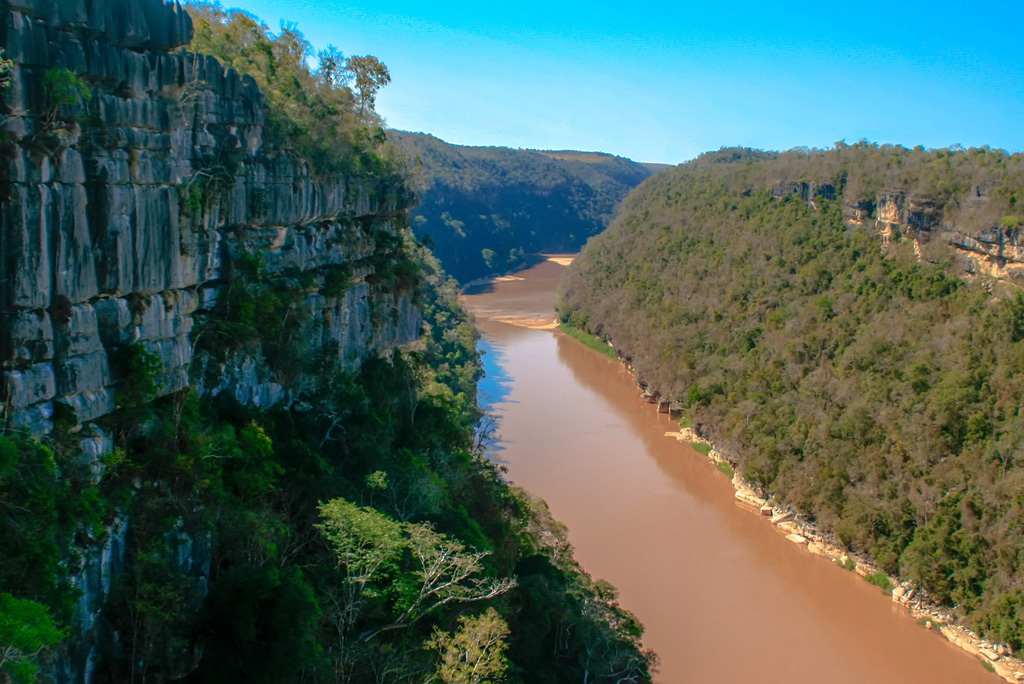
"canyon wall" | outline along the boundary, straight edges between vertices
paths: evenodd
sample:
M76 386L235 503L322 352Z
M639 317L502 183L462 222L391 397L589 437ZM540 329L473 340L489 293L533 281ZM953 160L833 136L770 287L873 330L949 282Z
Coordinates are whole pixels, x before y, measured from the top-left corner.
M271 149L264 139L262 96L253 80L221 66L214 58L186 53L193 25L182 7L153 0L13 0L0 6L0 41L13 65L10 84L0 94L0 427L45 435L60 418L78 421L83 460L98 486L104 471L102 457L114 447L112 435L90 422L114 411L132 380L125 356L135 351L160 362L155 382L158 395L193 386L206 395L228 392L244 404L261 406L290 401L304 386L303 370L286 376L266 358L259 339L225 339L232 331L217 323L232 315L232 291L257 278L264 292L292 292L286 315L302 320L283 352L339 359L346 368L417 340L421 324L411 284L391 275L403 256L401 235L413 197L400 178L364 174L315 180L307 163L283 148ZM100 671L117 660L124 638L104 612L119 579L134 562L125 537L137 522L120 512L104 529L68 551L68 582L77 593L70 639L48 676L67 682L107 681L118 676ZM201 598L209 589L212 539L207 528L185 525L182 518L166 539L171 564ZM202 652L188 646L170 652L173 670L148 672L147 681L167 681L194 670ZM283 325L280 320L261 320L258 307L252 326L259 330Z
M0 388L5 424L39 433L50 430L56 402L70 405L80 422L93 420L116 409L119 382L117 355L134 344L157 356L163 369L157 386L165 394L195 382L207 393L230 392L244 402L262 404L288 399L289 389L251 348L226 358L196 353L199 323L218 312L218 302L237 274L237 261L244 255L259 255L260 276L300 282L311 317L301 333L312 349L328 350L349 365L416 339L420 321L408 289L380 284L380 272L396 254L395 239L413 200L401 179L354 175L315 181L305 161L264 143L261 95L253 80L223 67L213 58L184 52L193 28L183 8L153 0L100 0L7 1L0 15L0 40L13 64L11 83L2 93L0 277ZM63 102L54 93L74 75L86 88ZM323 287L332 268L345 270L344 292Z

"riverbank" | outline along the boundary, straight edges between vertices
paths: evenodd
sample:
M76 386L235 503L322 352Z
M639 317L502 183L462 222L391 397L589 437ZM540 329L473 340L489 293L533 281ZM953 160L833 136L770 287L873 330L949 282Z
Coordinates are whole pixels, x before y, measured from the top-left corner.
M499 283L464 296L464 305L476 315L488 375L480 386L500 427L491 457L505 467L507 479L549 502L553 515L567 526L578 559L591 575L617 586L620 604L635 613L644 626L643 645L661 654L660 683L714 684L754 679L763 684L816 684L824 679L833 684L993 684L1000 681L971 658L920 628L909 614L894 609L891 599L850 573L836 572L826 560L803 553L736 501L734 486L664 433L679 430L668 414L651 416L651 405L637 395L635 379L616 361L559 334L550 335L494 319L492 315L537 318L551 315L565 267L547 260L531 271L516 273L520 280Z
M938 632L951 643L978 658L984 666L1009 682L1024 682L1024 660L1014 655L1008 646L987 641L962 624L945 608L932 601L925 591L916 589L911 582L885 573L867 557L861 554L851 554L835 544L833 540L791 508L777 506L771 498L763 498L750 483L744 480L738 473L733 473L732 483L737 501L746 509L773 525L790 541L803 546L810 552L830 559L842 568L853 571L866 580L878 585L891 596L894 604L909 612L924 628ZM706 459L717 465L732 466L712 443L700 436L691 427L681 427L679 432L666 432L665 436L690 444L707 444Z
M518 267L514 270L503 274L494 274L469 281L460 285L459 293L464 294L472 288L479 287L501 282L521 281L523 278L512 274L527 270L545 261L550 261L566 267L575 259L576 254L532 254Z
M926 629L938 632L951 643L978 658L984 667L1010 682L1024 682L1024 659L1015 656L1009 646L986 640L964 625L947 609L931 599L925 590L916 588L912 582L886 573L866 555L850 553L837 545L831 536L823 532L792 508L778 506L771 497L765 498L738 473L712 442L698 435L692 427L680 426L679 432L666 432L665 436L693 445L706 445L695 449L730 477L737 501L744 507L776 527L787 540L803 546L813 554L826 557L844 569L855 572L867 581L878 586L892 598L893 603L905 610ZM670 413L671 403L660 400L649 388L640 387L642 397L654 406L659 413ZM620 359L620 363L636 379L633 369ZM564 331L574 339L566 324L561 324Z

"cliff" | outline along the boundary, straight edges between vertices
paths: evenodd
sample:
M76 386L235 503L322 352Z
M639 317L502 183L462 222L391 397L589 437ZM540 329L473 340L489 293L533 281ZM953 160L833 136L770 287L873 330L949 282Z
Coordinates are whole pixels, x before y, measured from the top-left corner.
M456 301L455 284L407 230L412 195L384 140L378 116L342 84L308 68L309 44L292 28L275 35L250 15L206 5L183 8L153 0L21 0L0 5L0 40L13 64L10 87L2 89L0 150L0 622L0 681L111 682L321 682L432 679L443 658L476 628L497 629L503 646L486 654L491 672L515 672L510 681L539 681L557 670L568 680L647 681L654 658L639 647L641 630L608 588L591 580L565 551L542 542L556 526L539 506L503 481L476 434L475 386L481 372L474 328Z
M951 206L944 208L926 197L908 196L901 192L883 193L875 199L876 226L886 241L898 236L913 240L918 257L933 261L951 260L966 275L992 278L1024 286L1024 234L1013 216L1007 222L995 195L1001 187L991 180L974 184ZM848 206L848 213L860 217L864 212Z
M79 421L91 421L114 410L119 382L117 356L127 345L138 344L158 357L163 369L158 385L163 394L188 385L192 366L219 364L218 373L193 376L206 393L230 392L243 401L264 405L286 399L289 393L255 349L247 348L215 362L196 348L197 326L216 311L243 255L262 254L262 276L303 282L304 329L293 334L319 349L329 349L349 366L417 338L419 321L410 290L374 286L375 275L396 254L394 243L380 236L396 236L412 200L401 179L366 175L313 180L307 163L284 150L265 150L260 93L252 79L221 67L216 59L175 50L191 40L191 19L180 7L153 0L138 2L40 2L16 0L3 9L0 39L14 65L11 86L3 91L4 123L0 302L0 391L6 423L39 433L49 430L56 401L72 406ZM52 79L79 77L88 88L65 104L56 97ZM343 269L348 285L343 292L324 292L329 273Z
M104 487L105 457L116 445L109 429L92 423L120 408L134 381L131 353L156 360L155 395L166 395L193 386L205 397L228 394L249 407L286 406L305 388L309 359L334 359L345 369L418 339L421 322L411 282L396 282L390 275L405 256L400 235L412 197L399 177L361 175L315 181L305 160L280 148L270 152L263 143L262 96L252 79L221 67L217 60L178 49L190 41L193 23L181 7L152 0L8 2L0 15L0 40L13 64L10 87L2 91L0 294L0 425L43 435L53 430L56 419L84 424L74 430L92 486ZM148 513L141 509L107 514L100 530L68 549L69 587L76 591L72 639L53 674L65 681L100 681L126 635L108 609L122 578L137 563L138 543L129 537ZM180 518L164 532L171 566L201 598L208 591L215 548L209 525ZM201 649L167 646L174 662L152 667L150 680L179 676L196 667ZM287 308L253 310L243 325L225 326L240 317L237 308L258 303L277 291L288 292ZM271 328L289 337L274 350L295 359L270 358L264 337ZM56 89L69 86L74 96L61 99ZM149 646L167 642L167 635L151 637ZM283 329L279 315L294 323Z
M773 197L796 196L807 202L820 198L834 201L841 193L843 215L848 221L876 228L885 243L904 238L913 241L917 258L934 263L948 262L966 277L980 276L1024 285L1024 236L1017 201L1022 186L1020 156L986 148L931 150L861 144L854 146L840 145L835 151L815 151L798 164L799 150L785 153L751 153L747 156L773 161L773 172L789 176L766 182Z

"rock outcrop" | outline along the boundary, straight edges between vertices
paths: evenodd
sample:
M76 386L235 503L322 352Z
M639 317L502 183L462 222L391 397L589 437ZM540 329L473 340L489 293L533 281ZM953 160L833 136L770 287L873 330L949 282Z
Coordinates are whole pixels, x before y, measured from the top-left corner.
M971 187L970 191L944 211L932 200L899 192L882 192L873 201L845 202L844 215L849 219L862 222L872 219L886 242L896 235L913 240L919 258L935 261L953 260L967 275L987 276L1024 286L1024 233L1019 226L1002 225L1002 216L991 204L992 183L981 183Z
M836 189L834 185L825 183L821 184L815 182L801 181L778 181L772 184L771 191L773 196L777 197L781 197L789 195L796 195L805 201L811 201L819 197L829 200L834 200L836 197Z
M348 368L417 339L421 322L411 287L392 275L412 198L401 179L367 175L315 180L306 162L284 149L268 150L264 143L262 97L254 81L220 65L215 59L179 50L191 39L191 20L181 7L156 0L12 0L0 6L0 43L14 64L9 85L0 94L0 427L49 432L60 404L71 408L81 428L82 460L99 478L102 456L113 448L109 435L88 423L115 410L126 379L117 359L128 350L140 348L159 359L158 391L165 394L193 385L206 394L230 393L245 404L264 406L293 399L303 386L303 377L284 377L268 362L258 341L234 340L227 353L213 353L204 327L223 315L229 287L238 286L241 261L258 265L261 281L286 285L305 317L296 336L310 356L330 354ZM120 637L101 612L118 577L132 561L124 540L134 521L120 514L90 547L71 552L69 581L79 591L71 641L52 674L60 681L93 681L96 664L117 651ZM176 567L202 598L209 574L210 540L183 528L167 539ZM194 669L200 653L184 649L175 656L176 672L149 673L152 681L176 679ZM54 100L54 85L68 85L77 97ZM256 328L278 322L255 320Z
M375 272L388 258L386 234L395 237L412 199L402 182L394 179L355 176L315 182L306 163L285 151L268 151L263 141L262 97L255 83L209 58L178 50L191 39L191 21L181 7L156 0L9 0L0 11L0 41L14 65L10 86L2 91L0 282L0 391L5 423L39 433L49 430L56 401L71 405L80 421L90 421L115 409L118 383L116 355L128 345L138 344L161 359L160 391L177 391L196 378L194 362L216 363L195 355L196 321L213 313L240 254L260 254L268 278L306 275L306 303L314 313L305 335L316 348L329 349L348 365L416 339L420 322L408 290L375 286ZM218 381L202 387L210 393L229 391L243 401L265 404L290 396L256 353L219 361ZM78 103L56 104L46 79L77 75L89 88ZM326 295L322 276L329 268L345 268L349 287Z

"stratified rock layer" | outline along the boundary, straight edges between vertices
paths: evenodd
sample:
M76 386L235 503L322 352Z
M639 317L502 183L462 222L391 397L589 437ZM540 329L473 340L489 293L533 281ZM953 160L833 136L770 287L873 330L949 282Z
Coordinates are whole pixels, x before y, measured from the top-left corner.
M259 253L271 277L343 266L352 282L344 293L328 296L314 287L306 290L317 324L307 331L312 348L329 349L348 365L416 339L420 322L409 292L372 286L375 265L382 263L377 233L395 235L411 199L399 180L348 177L315 183L306 164L285 152L268 152L263 145L261 95L253 80L221 66L214 58L173 51L191 40L191 20L180 7L155 0L13 0L0 12L0 41L15 64L10 86L1 92L6 140L2 145L0 263L0 394L7 423L39 433L49 430L56 401L70 405L83 422L113 411L118 383L114 358L126 344L140 343L162 362L161 392L176 391L191 381L195 320L211 312L239 254ZM229 392L246 402L262 404L289 399L289 393L261 359L251 354L226 360L208 392ZM64 68L90 84L90 102L52 108L43 75ZM211 173L227 174L229 180L216 186L206 183ZM185 209L183 197L198 199Z

